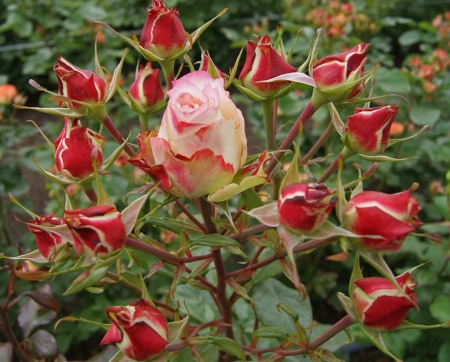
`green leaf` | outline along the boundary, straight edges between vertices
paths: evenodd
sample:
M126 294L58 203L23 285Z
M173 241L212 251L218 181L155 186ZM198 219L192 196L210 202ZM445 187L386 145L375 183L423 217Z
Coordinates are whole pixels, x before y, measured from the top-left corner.
M249 189L242 192L241 195L243 201L246 206L246 210L249 211L255 208L259 207L263 205L262 201L257 192L253 189Z
M446 362L450 361L450 341L446 341L439 349L438 356L438 362Z
M412 121L416 124L422 126L427 125L432 126L440 119L441 115L441 110L437 107L435 105L423 103L415 103L417 104L412 104L410 112L410 116Z
M25 340L25 347L28 353L29 353L37 359L47 361L54 361L58 355L58 346L56 341L53 335L48 332L44 330L38 330L30 337Z
M36 302L32 299L28 299L20 308L18 319L18 323L25 337L29 336L34 329L39 326L46 325L56 317L56 311L50 310L42 306Z
M189 249L196 246L224 247L236 247L240 249L242 248L241 244L235 240L219 234L208 234L210 235L205 235L191 240L180 248L177 253L180 255L184 255L185 251Z
M216 346L227 353L238 358L242 361L246 362L246 358L245 354L239 345L233 340L229 338L225 337L216 337L209 336L207 339L209 343Z
M71 294L76 293L92 286L101 280L106 274L108 270L109 266L104 266L99 268L93 268L85 271L81 274L74 280L70 286L62 295L66 296Z
M278 311L277 306L281 303L288 305L298 314L301 326L309 326L312 322L312 311L309 298L308 296L301 302L301 297L296 290L286 286L276 279L270 278L254 286L251 295L255 302L255 312L262 325L266 327L274 327L292 333L296 332L295 325L290 317L286 314Z
M436 298L430 306L430 312L434 318L435 318L440 322L444 323L450 320L449 296L447 295L440 295L436 297Z
M405 31L398 39L399 44L403 46L408 46L412 45L421 41L422 37L422 33L421 31L416 29Z
M170 322L168 324L169 329L168 340L169 344L175 343L176 342L181 339L182 334L187 325L189 321L189 316L187 316L183 319L178 321Z
M289 334L285 331L278 328L272 327L261 327L252 334L253 338L257 339L260 338L272 338L277 339L286 340L289 338Z

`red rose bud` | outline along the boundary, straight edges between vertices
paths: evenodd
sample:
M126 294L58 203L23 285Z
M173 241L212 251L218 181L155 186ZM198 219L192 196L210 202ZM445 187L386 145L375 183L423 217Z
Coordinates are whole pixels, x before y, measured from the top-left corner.
M369 44L361 44L357 45L353 48L345 52L325 57L313 64L311 77L315 80L318 91L330 101L335 102L340 102L350 100L358 96L364 87L364 66L367 60L366 56L369 49Z
M274 95L289 84L287 81L281 81L266 83L260 83L260 82L288 73L296 72L298 70L292 66L272 47L269 36L265 35L264 37L259 37L257 44L247 40L247 47L246 60L243 68L240 74L239 79L244 87L250 90L257 95L263 97L268 98Z
M106 256L122 248L125 244L126 234L125 226L121 218L121 214L117 211L115 207L110 205L101 205L83 209L65 210L65 220L72 234L74 243L75 251L78 255L84 255L89 258L96 256Z
M161 85L159 76L160 70L158 69L152 69L151 63L149 61L144 68L142 64L135 80L131 85L129 89L129 93L132 109L140 113L149 113L160 107L164 102L164 91Z
M205 71L209 73L214 79L221 78L225 80L225 77L222 71L218 68L216 66L209 55L204 52L202 52L201 57L201 61L199 69L201 71Z
M100 343L102 345L110 343L116 343L117 347L123 352L126 357L139 361L145 361L154 356L161 354L168 343L168 324L166 320L159 310L143 299L140 299L131 303L127 306L109 307L106 308L107 316L111 321L112 325Z
M355 281L356 287L353 293L352 298L354 302L354 307L358 320L365 326L378 331L390 331L395 329L401 325L410 309L414 307L415 297L414 289L417 284L412 278L408 272L396 277L396 280L401 290L400 290L387 279L380 277L372 277L360 279Z
M70 256L70 244L63 238L59 235L50 231L40 229L38 226L52 227L64 224L64 219L54 217L54 213L47 216L42 216L27 223L28 228L34 235L37 247L42 256L49 261L53 262L57 262Z
M353 152L367 155L384 152L388 144L390 133L390 129L392 125L399 108L394 105L371 108L355 108L355 114L348 117L347 127L344 131L343 141L348 148Z
M279 223L289 229L295 232L305 234L313 232L325 222L335 205L337 200L333 198L334 190L330 190L325 184L309 183L295 183L284 187L278 200Z
M63 130L54 143L56 148L55 160L57 168L65 177L76 180L84 178L94 172L93 162L100 166L103 161L103 157L101 149L105 138L99 134L81 125L80 120L66 118Z
M87 103L93 106L91 107L96 108L105 102L107 91L107 84L102 78L90 71L79 68L69 62L60 56L53 68L57 77L59 89L59 94L72 100ZM88 114L90 107L74 102L67 101L67 106L73 111L84 114Z
M402 192L394 194L387 194L379 192L367 191L360 193L351 199L348 204L344 214L344 223L345 227L354 233L363 236L352 240L359 249L375 252L389 252L399 250L407 235L414 231L416 227L421 226L422 222L418 219L417 215L420 210L420 206L416 199L411 196L411 190L407 190ZM371 236L378 236L378 238L370 237Z
M175 56L183 50L186 42L186 36L184 28L180 20L178 9L168 9L162 0L153 0L153 4L147 11L147 17L141 35L139 44L141 46L157 56L164 59L169 59Z

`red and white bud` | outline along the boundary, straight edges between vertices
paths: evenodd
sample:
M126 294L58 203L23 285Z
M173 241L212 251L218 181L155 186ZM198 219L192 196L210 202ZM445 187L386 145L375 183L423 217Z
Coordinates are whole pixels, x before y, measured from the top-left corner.
M83 209L65 210L65 218L64 219L72 234L74 243L75 251L78 255L84 255L88 258L97 257L105 257L123 248L125 244L126 234L126 229L120 214L114 206L108 205L100 205Z
M112 325L100 343L102 345L110 343L115 343L125 356L137 361L145 361L162 353L168 343L168 325L167 321L160 311L144 299L139 299L126 306L106 307L107 318L111 320Z
M369 108L355 108L355 114L348 117L348 121L344 132L343 141L350 150L356 153L369 155L377 153L382 153L387 147L390 135L390 130L399 108L393 104L388 106Z
M258 43L256 44L247 40L247 47L246 60L243 68L240 74L239 79L244 87L250 90L258 96L266 98L273 96L290 83L285 81L267 82L269 83L262 82L281 75L298 71L291 65L272 47L269 36L258 37Z
M353 48L345 52L324 57L313 64L312 69L311 76L316 83L318 91L330 101L335 102L341 102L350 100L358 96L364 87L364 66L367 61L366 55L369 49L369 44L360 43Z
M416 296L413 290L417 284L407 272L395 278L400 288L400 291L390 280L380 277L375 277L363 278L355 281L356 287L353 292L352 297L354 304L355 313L361 324L369 328L379 331L390 331L399 327L406 317L410 309L415 307L415 300Z
M56 148L55 161L57 169L66 177L73 180L83 179L94 172L94 162L99 168L103 161L103 156L101 148L106 138L82 125L79 119L73 119L65 118L65 124L62 131L54 143Z
M94 109L99 107L105 102L107 94L107 85L104 79L89 70L84 70L70 63L62 57L59 57L53 69L56 74L58 82L59 94L72 100L90 104L88 105L83 105L76 102L67 101L67 106L72 110L81 114L89 114L91 108Z
M351 199L348 204L344 214L344 226L349 230L362 237L352 239L356 247L360 249L375 252L387 252L396 251L400 249L407 235L415 231L416 227L421 226L423 223L418 219L417 215L420 210L420 206L416 199L411 196L411 190L407 190L402 192L394 194L388 194L372 191L365 191L360 193Z
M161 70L157 69L152 69L151 63L149 61L144 68L142 64L134 82L130 86L129 91L129 95L132 100L131 103L131 108L140 113L149 113L160 107L164 102L164 91L160 82L159 74Z
M283 187L278 202L279 223L283 226L297 233L306 234L310 233L318 229L326 220L333 209L337 201L334 197L335 191L329 189L325 184L309 183L294 183Z
M54 213L50 214L51 215L37 217L33 220L27 223L28 228L34 235L37 247L42 256L50 262L57 262L62 261L71 255L71 246L66 239L55 233L48 230L44 230L38 227L40 226L49 227L54 227L65 224L63 219L54 217Z
M147 16L140 38L139 44L141 46L157 56L164 59L168 59L175 56L183 50L186 42L186 36L184 28L181 22L178 10L174 8L170 9L166 7L163 0L153 0L153 4L147 11Z

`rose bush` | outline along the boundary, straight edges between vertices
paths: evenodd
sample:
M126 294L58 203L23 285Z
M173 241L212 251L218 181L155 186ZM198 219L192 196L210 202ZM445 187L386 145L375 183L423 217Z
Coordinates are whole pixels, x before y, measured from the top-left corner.
M176 196L191 198L202 196L212 193L230 183L237 172L244 164L247 156L247 144L244 121L241 111L236 107L223 87L223 79L213 79L206 71L195 71L173 82L173 88L168 92L169 100L158 134L151 132L140 132L138 140L140 152L128 161L146 172L153 178L160 183L161 188Z
M405 273L395 278L400 288L399 290L391 281L385 278L377 277L364 278L355 281L356 287L353 292L352 298L354 302L354 307L358 320L365 326L378 331L389 331L397 328L404 320L410 309L415 306L415 294L413 291L417 284L412 278L409 273Z
M357 248L364 250L380 252L387 252L399 250L407 235L414 231L416 227L421 226L422 222L418 219L417 215L420 210L420 206L416 199L411 196L411 190L407 190L402 192L394 194L387 194L379 192L369 191L361 192L350 200L344 214L344 225L351 231L363 237L352 239Z
M125 356L137 361L145 361L154 356L161 354L168 343L168 323L160 311L144 299L139 299L126 306L108 307L106 309L107 316L111 320L112 324L107 333L100 343L101 345L111 343L115 343Z

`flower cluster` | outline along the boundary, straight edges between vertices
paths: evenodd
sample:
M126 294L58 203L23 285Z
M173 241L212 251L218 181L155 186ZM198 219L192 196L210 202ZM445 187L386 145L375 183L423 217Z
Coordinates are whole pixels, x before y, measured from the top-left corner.
M112 360L155 361L193 356L203 361L205 350L226 361L225 353L244 361L248 353L255 360L276 360L308 353L312 360L336 358L319 345L355 322L386 353L379 332L401 329L410 310L417 306L413 268L396 278L383 258L384 253L397 253L423 223L419 220L420 205L411 189L395 193L363 190L363 182L376 172L376 164L365 170L355 163L359 175L350 181L347 159L354 156L369 161L401 161L382 154L394 143L411 139L389 139L400 132L394 120L401 108L393 104L370 105L380 99L366 89L378 66L366 71L370 45L362 42L335 54L318 57L319 32L303 65L293 65L292 53L285 50L280 31L273 43L268 34L246 42L245 61L226 72L218 68L206 50L196 62L186 55L214 18L190 34L186 32L177 9L167 7L162 0L155 0L147 11L141 35L126 37L100 21L96 26L105 26L146 59L138 63L132 82L120 84L125 55L111 74L100 65L95 51L95 72L80 68L59 56L53 69L58 82L58 93L52 93L31 80L33 88L52 94L58 108L29 108L64 117L59 136L52 143L40 129L54 157L53 173L38 165L42 173L61 188L65 197L63 217L59 218L56 211L39 217L11 196L11 200L33 217L27 227L34 234L37 250L18 257L23 266L15 274L30 279L52 278L64 272L80 272L65 294L86 290L100 294L110 283L121 283L140 295L140 299L105 308L110 325L89 321L108 330L100 344L114 344L120 349ZM312 316L298 318L309 291L301 282L300 257L328 244L341 249L333 261L353 260L348 296L337 294L348 315L315 340L309 341ZM306 15L309 22L322 26L330 39L341 38L356 15L352 4L330 0L327 9L317 8ZM233 87L261 107L268 147L249 155L246 131L248 125L239 105L249 101L236 101L228 87ZM278 127L282 98L300 84L312 87L312 95L296 121ZM136 115L140 130L126 138L121 134L125 124L115 124L106 107L116 91ZM241 297L250 303L241 310L250 310L262 327L236 338L233 323L235 303ZM413 59L412 64L421 80L430 81L449 65L446 52L437 48L429 63ZM321 107L326 105L330 113L329 125L308 152L298 134L309 137L307 124ZM341 143L333 161L313 157L333 133L339 134ZM11 88L0 88L0 102L9 103L17 94ZM375 268L379 276L363 278L360 260ZM268 275L280 271L294 284L292 289ZM273 338L269 348L256 349L259 338ZM255 271L275 262L280 266L257 275ZM341 119L342 109L352 107L345 123ZM107 157L109 138L118 144ZM30 261L42 263L42 270L27 266ZM93 117L99 123L94 126L84 117ZM164 278L171 279L169 288L162 285ZM175 62L186 64L176 72ZM283 140L278 132L281 128L285 130ZM250 346L240 344L253 340Z

